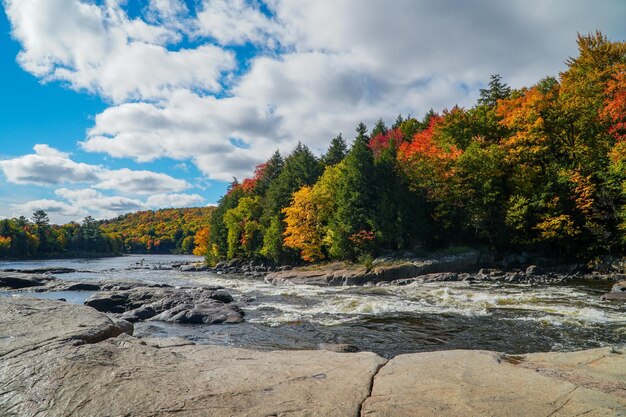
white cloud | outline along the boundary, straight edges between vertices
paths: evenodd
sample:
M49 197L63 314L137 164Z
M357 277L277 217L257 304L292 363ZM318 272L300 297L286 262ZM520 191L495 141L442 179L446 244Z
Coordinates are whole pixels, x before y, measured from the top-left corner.
M121 196L106 196L93 189L86 189L74 190L62 188L55 191L56 195L69 202L69 205L79 212L90 213L96 218L100 219L114 217L120 214L140 210L146 207L142 201Z
M70 158L70 154L62 152L44 144L39 144L34 146L35 153L0 161L0 169L6 177L8 182L18 184L57 185L72 183L91 183L93 187L105 190L112 190L117 192L138 194L142 195L147 194L174 192L179 192L191 187L187 181L174 178L166 174L143 170L132 170L125 168L117 170L112 170L99 166L75 162Z
M261 11L258 4L248 2L244 0L205 0L202 4L201 9L197 14L196 30L195 34L214 38L218 42L223 45L241 44L248 42L259 44L272 48L275 46L275 40L281 28Z
M48 185L68 182L72 183L81 182L91 182L97 180L100 169L96 166L75 162L69 159L69 154L61 152L44 144L39 144L34 146L35 153L11 159L0 161L0 168L9 182L19 184L27 184Z
M18 60L26 70L45 80L62 80L74 88L91 90L115 101L113 105L98 115L81 145L84 150L145 162L165 157L194 162L208 178L226 181L251 174L254 165L268 157L277 147L286 153L299 139L320 153L339 131L350 139L359 120L371 124L380 117L390 122L400 113L420 116L429 109L472 104L491 74L499 73L516 88L564 69L564 60L576 54L575 34L600 29L616 41L625 37L626 1L608 0L597 4L582 0L455 1L363 0L310 1L306 0L266 0L265 5L257 0L201 0L194 5L177 0L151 0L144 18L130 19L123 10L123 0L107 0L103 6L75 0L3 0L16 38L23 47ZM240 55L259 54L243 64L237 62L230 46L255 45L237 50ZM163 181L168 189L154 191L163 194L182 191L172 181ZM74 182L82 177L70 165L62 172ZM26 171L10 177L32 182ZM250 145L245 149L230 143L233 138ZM141 190L140 185L127 185L128 189Z
M148 171L135 171L124 168L117 170L111 170L100 176L101 181L95 185L96 188L103 189L120 191L128 193L147 194L151 194L172 191L181 191L190 187L189 183L183 180L177 179L165 174Z
M149 196L146 201L146 206L152 208L174 208L198 206L204 202L204 198L197 194L180 194L177 193L173 194L158 194Z
M165 45L180 40L181 34L169 28L149 24L140 19L128 19L118 0L108 0L103 6L74 0L4 0L5 9L12 24L13 35L24 47L17 59L23 68L47 81L56 80L68 82L72 88L96 92L117 102L132 99L157 99L166 95L171 89L184 87L214 92L221 90L219 80L222 72L234 68L234 58L232 53L209 44L193 49L168 50Z
M78 208L66 203L60 201L45 199L35 200L26 203L13 205L13 210L19 215L23 215L27 217L36 210L45 210L50 216L59 217L70 217L74 219L86 214Z

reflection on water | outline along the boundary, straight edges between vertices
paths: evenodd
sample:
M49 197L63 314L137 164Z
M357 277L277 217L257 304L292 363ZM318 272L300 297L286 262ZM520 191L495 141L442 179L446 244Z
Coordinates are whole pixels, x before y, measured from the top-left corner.
M601 302L599 296L610 288L610 282L592 286L587 283L563 286L542 286L454 282L382 287L353 287L271 286L262 280L238 276L224 276L206 272L188 273L167 269L172 263L199 260L194 257L144 255L84 261L68 260L43 261L0 264L0 268L70 267L83 271L58 276L63 279L79 280L128 279L175 285L210 284L224 286L238 299L255 299L242 305L246 315L246 323L237 325L177 325L154 322L136 323L136 335L161 337L180 336L202 343L231 345L261 349L314 349L321 342L351 343L363 350L371 350L386 356L418 351L449 349L485 349L519 353L535 351L570 350L608 345L626 341L626 305ZM47 298L65 298L71 302L84 302L85 293L64 294L50 293ZM142 259L144 269L130 269L139 267Z

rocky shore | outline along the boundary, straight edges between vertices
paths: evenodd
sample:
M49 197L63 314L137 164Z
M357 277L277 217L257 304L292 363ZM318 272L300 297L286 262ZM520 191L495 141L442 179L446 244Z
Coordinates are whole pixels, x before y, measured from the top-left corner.
M196 345L183 339L144 339L132 337L106 315L90 307L49 300L2 297L0 301L0 416L170 416L436 416L574 416L626 416L626 353L621 346L568 353L540 353L516 356L484 351L446 351L400 355L388 361L372 353L338 353L326 351L277 351L269 352Z

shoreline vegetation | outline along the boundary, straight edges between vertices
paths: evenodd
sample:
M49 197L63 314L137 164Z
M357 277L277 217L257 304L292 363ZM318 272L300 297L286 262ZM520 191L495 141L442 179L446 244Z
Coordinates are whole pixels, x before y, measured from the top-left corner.
M198 236L196 253L204 255L211 266L232 259L262 259L275 265L346 261L368 265L377 257L406 252L414 254L458 246L485 248L499 258L526 251L567 262L576 262L592 267L602 263L605 256L622 256L626 242L626 42L612 42L599 32L578 37L579 55L567 61L567 69L556 77L547 77L529 87L513 90L496 74L486 89L481 90L477 105L468 109L457 107L438 113L431 110L422 120L400 116L390 128L380 119L370 131L361 122L351 148L340 134L332 140L327 152L318 158L302 143L284 158L278 151L265 163L258 166L253 177L233 182L213 213L208 226Z

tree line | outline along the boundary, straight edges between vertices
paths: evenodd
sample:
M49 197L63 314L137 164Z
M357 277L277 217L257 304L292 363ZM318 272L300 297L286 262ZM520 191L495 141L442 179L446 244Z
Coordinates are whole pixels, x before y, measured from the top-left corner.
M192 253L195 248L195 235L209 220L213 207L166 209L154 211L142 211L123 215L114 219L97 221L89 216L83 219L81 223L73 222L62 225L51 224L47 213L42 210L35 211L30 219L23 217L0 220L0 258L22 258L84 256L99 256L116 255L124 253L150 253L154 254L175 253Z
M326 153L318 158L302 143L284 158L277 150L266 163L259 165L251 178L233 182L206 224L196 237L196 251L212 263L228 258L259 257L278 262L361 259L392 251L442 247L449 245L485 245L497 251L531 249L557 256L577 256L589 259L599 254L623 252L626 241L626 42L610 42L603 34L578 35L579 55L567 61L567 69L555 77L546 77L532 86L513 90L495 74L472 108L449 108L438 113L431 110L421 119L401 116L389 127L380 119L370 131L361 122L350 147L341 134L332 140Z

